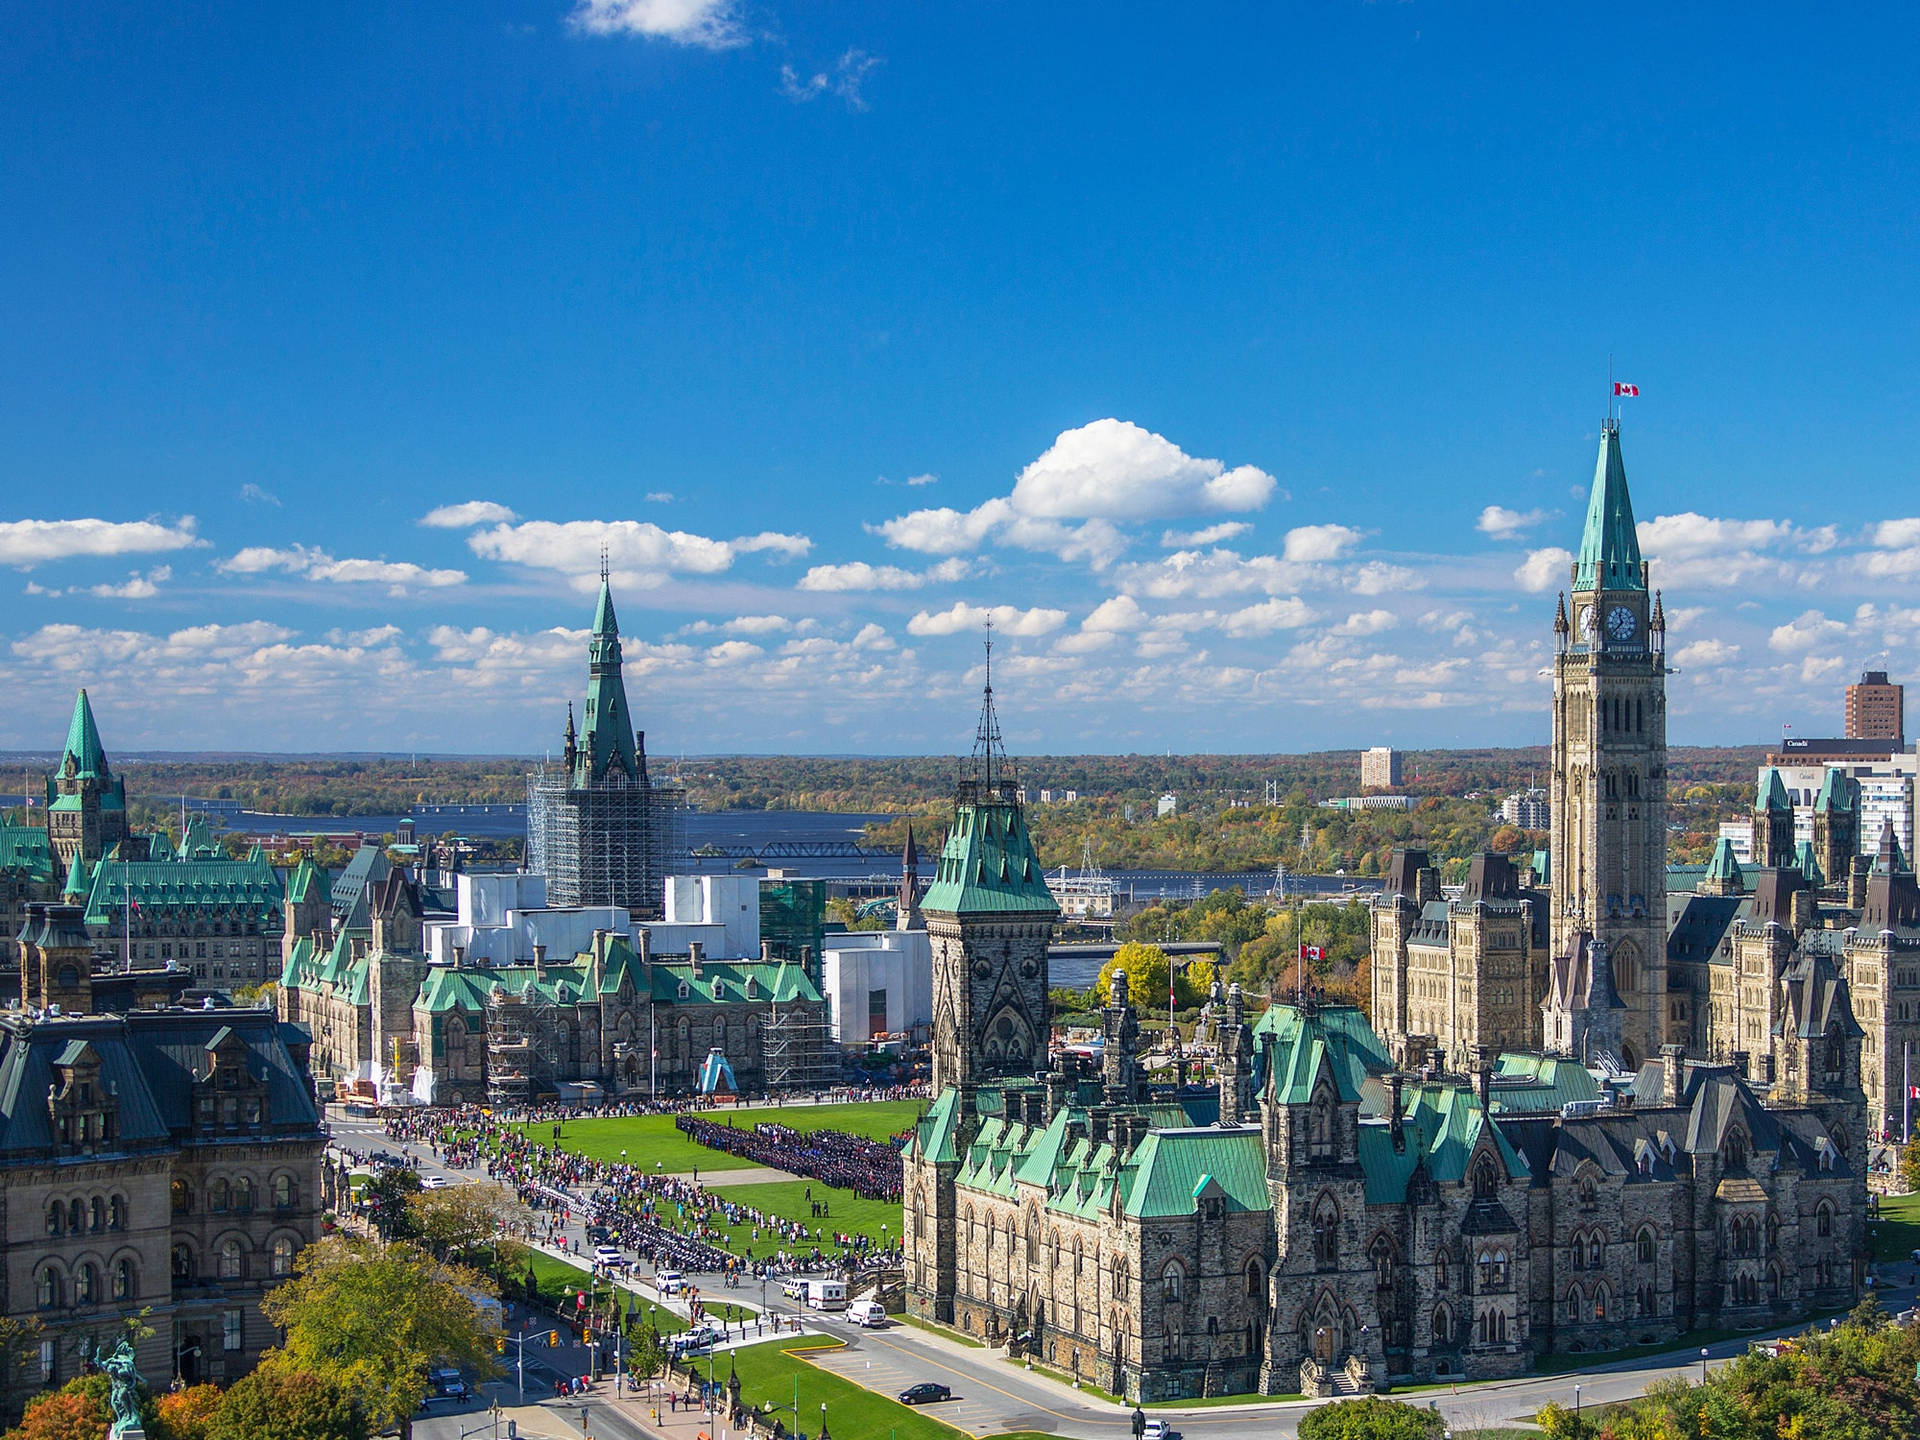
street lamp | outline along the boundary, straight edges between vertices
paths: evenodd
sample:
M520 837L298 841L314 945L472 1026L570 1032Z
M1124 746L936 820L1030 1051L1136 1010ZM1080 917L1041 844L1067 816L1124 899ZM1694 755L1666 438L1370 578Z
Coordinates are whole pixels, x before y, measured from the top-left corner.
M1574 1386L1574 1396L1576 1404L1576 1417L1579 1416L1581 1408L1581 1387L1577 1382Z
M830 1440L827 1425L827 1405L824 1400L820 1405L821 1417L819 1436L819 1440Z
M1707 1383L1707 1364L1709 1356L1709 1352L1706 1347L1702 1347L1700 1351L1701 1371L1701 1382L1703 1386Z

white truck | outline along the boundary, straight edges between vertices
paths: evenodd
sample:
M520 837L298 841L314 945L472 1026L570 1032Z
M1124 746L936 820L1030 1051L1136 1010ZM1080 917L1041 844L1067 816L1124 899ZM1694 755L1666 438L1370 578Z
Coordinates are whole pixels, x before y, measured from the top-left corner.
M876 1328L886 1325L886 1313L883 1306L876 1300L867 1299L851 1302L847 1308L847 1320L864 1328Z
M847 1308L846 1285L841 1281L809 1279L806 1283L806 1303L809 1308L822 1311L840 1311Z

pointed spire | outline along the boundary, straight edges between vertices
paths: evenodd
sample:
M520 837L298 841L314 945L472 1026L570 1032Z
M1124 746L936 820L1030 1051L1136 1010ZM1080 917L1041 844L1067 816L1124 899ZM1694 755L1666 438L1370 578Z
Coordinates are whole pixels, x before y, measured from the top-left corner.
M1576 591L1599 589L1645 590L1643 566L1621 452L1617 420L1605 423L1581 546L1575 564L1573 587Z
M62 772L66 767L66 761L71 756L76 776L93 775L105 780L110 774L87 691L82 687L76 698L61 764Z
M1754 808L1755 812L1791 811L1792 805L1778 769L1769 766L1762 772L1758 783Z
M1555 635L1567 635L1570 631L1570 626L1566 603L1565 591L1561 591L1558 595L1555 618L1553 627Z
M1910 873L1891 818L1884 821L1871 874L1889 876Z
M1743 872L1736 855L1731 840L1723 836L1717 841L1705 874L1706 887L1713 893L1728 895L1743 893L1745 888Z
M919 860L914 830L909 822L902 858L902 873L899 892L896 901L896 929L903 931L921 927L922 922L919 898L918 871Z
M583 720L585 773L575 775L576 784L590 784L603 778L603 769L619 765L630 782L643 779L643 767L637 751L622 675L622 648L603 556L603 573L589 646L589 686Z
M1796 865L1809 887L1817 890L1826 884L1826 880L1817 858L1812 841L1800 841L1796 854Z
M1653 609L1650 621L1650 630L1656 634L1663 634L1666 628L1661 591L1656 590Z
M76 850L71 860L62 898L66 900L84 900L90 890L85 862L80 852Z

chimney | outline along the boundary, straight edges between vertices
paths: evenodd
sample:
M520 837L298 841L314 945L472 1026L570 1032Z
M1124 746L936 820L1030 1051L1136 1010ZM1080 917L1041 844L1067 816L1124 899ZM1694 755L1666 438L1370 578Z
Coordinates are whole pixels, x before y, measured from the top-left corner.
M1403 1123L1403 1075L1396 1069L1387 1076L1386 1083L1389 1110L1390 1132L1393 1148L1396 1153L1403 1153L1405 1145Z
M652 961L651 948L651 931L643 925L636 927L634 934L637 950L637 957L643 967L650 966Z
M1731 1055L1732 1064L1735 1071L1741 1078L1749 1078L1750 1052L1743 1050L1734 1050Z
M763 963L772 963L774 959L773 952L773 943L770 939L762 938L761 943L761 949L760 958Z
M1474 1049L1475 1075L1475 1088L1483 1110L1490 1115L1494 1068L1497 1055L1496 1047L1478 1044Z
M1087 1111L1088 1132L1091 1143L1096 1147L1107 1142L1109 1113L1104 1107L1094 1106Z
M700 977L702 973L704 960L704 943L697 941L690 941L688 947L691 972L696 977Z
M1666 1094L1666 1104L1676 1104L1680 1102L1684 1080L1684 1047L1677 1045L1665 1045L1660 1051Z
M1790 904L1790 918L1792 929L1796 935L1802 934L1813 924L1815 905L1815 893L1808 889L1800 889L1793 892Z
M535 942L532 947L533 963L536 968L544 967L546 961L547 945L543 942Z
M1848 907L1857 911L1865 907L1868 878L1871 870L1872 858L1864 855L1858 855L1853 858L1848 876Z
M458 944L451 946L455 969L461 967L465 964L466 946Z

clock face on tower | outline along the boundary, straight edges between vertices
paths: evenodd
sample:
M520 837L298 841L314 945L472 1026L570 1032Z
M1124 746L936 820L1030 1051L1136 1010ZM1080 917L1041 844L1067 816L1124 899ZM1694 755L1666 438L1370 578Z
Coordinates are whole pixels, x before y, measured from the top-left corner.
M1612 608L1607 615L1607 627L1609 635L1616 641L1625 641L1631 639L1636 630L1636 616L1628 606L1620 605Z
M1594 637L1597 627L1597 615L1596 608L1592 605L1582 605L1578 613L1578 628L1582 637L1590 641Z

